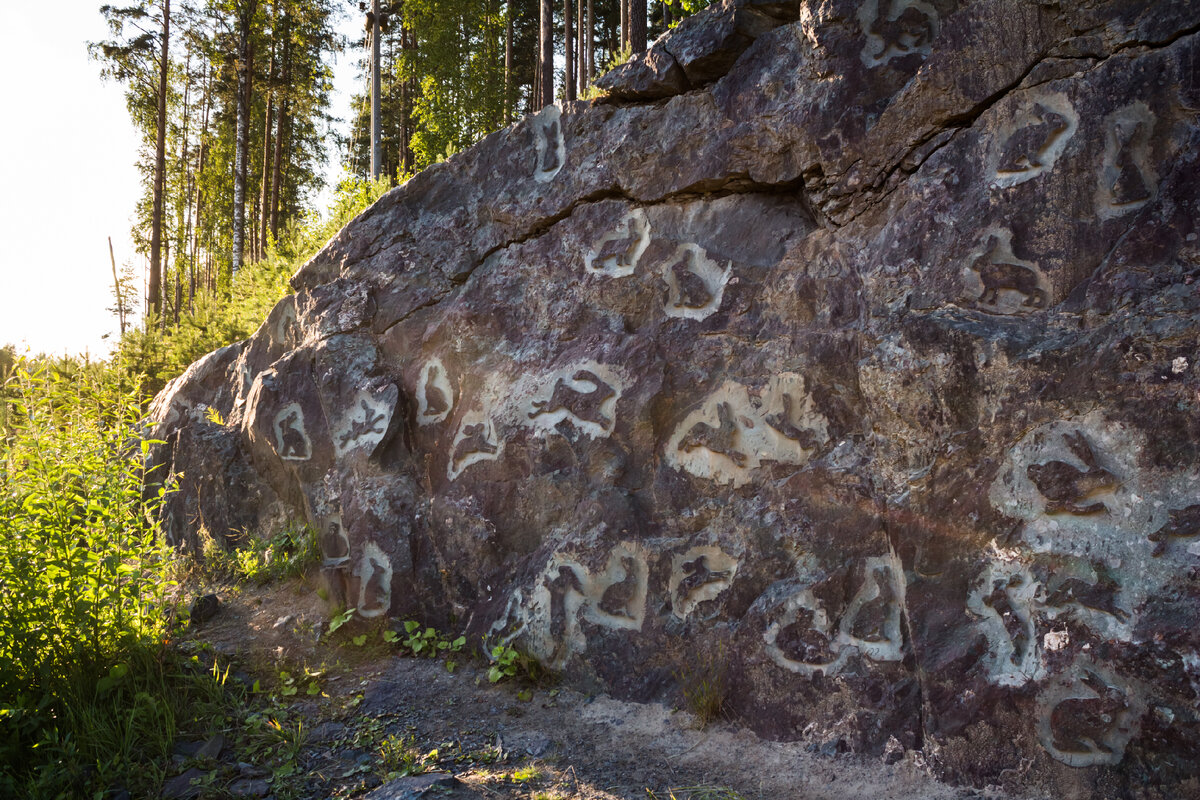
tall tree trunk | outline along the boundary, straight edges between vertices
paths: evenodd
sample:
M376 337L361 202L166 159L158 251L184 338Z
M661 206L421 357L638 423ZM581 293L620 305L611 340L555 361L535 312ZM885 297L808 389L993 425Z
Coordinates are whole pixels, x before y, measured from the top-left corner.
M272 141L272 123L274 92L277 76L276 72L278 33L278 0L272 7L272 25L271 29L272 43L267 82L265 106L261 179L258 203L259 230L262 231L257 257L260 261L266 256L267 233L269 225L269 210L272 167L271 160L273 154Z
M629 41L629 0L620 0L620 49L624 50Z
M278 240L279 207L281 190L284 134L289 106L289 91L291 76L291 47L290 24L286 2L284 2L283 19L283 40L281 88L281 96L278 101L278 109L275 130L275 147L273 161L269 216L269 228L272 238Z
M242 267L245 245L245 209L249 140L249 122L252 92L253 41L251 35L252 20L257 6L257 0L240 0L238 16L238 38L236 136L235 153L231 269L231 277Z
M510 125L512 121L512 55L513 39L512 0L506 0L505 5L506 28L505 39L504 93L504 126Z
M168 46L169 42L170 0L164 0L163 7L161 46L159 69L159 84L157 114L156 149L151 227L151 246L147 296L149 310L156 315L161 314L162 238L165 180L165 150L167 87L169 64Z
M630 45L634 55L644 53L647 48L647 5L646 0L628 0L629 4L630 24Z
M205 63L205 104L202 117L197 159L195 190L195 208L192 235L191 253L189 259L191 267L191 281L189 297L189 306L193 311L199 265L201 226L204 208L204 197L200 182L205 166L209 118L211 107L213 77L211 64Z
M665 0L663 2L663 23L665 29L669 29L672 22L672 12L670 3Z
M572 24L573 18L572 0L564 0L564 100L569 101L576 100L575 85L574 56L574 40Z
M585 0L576 0L576 74L577 96L582 96L586 90L587 85L586 76L585 58L587 50L585 43L585 24L586 20L585 13Z
M552 0L540 0L540 39L541 45L539 61L541 73L541 95L539 99L539 108L547 106L554 102L553 37L553 5Z
M586 61L586 82L589 86L595 79L594 46L595 38L595 31L593 7L593 0L587 0L587 38Z

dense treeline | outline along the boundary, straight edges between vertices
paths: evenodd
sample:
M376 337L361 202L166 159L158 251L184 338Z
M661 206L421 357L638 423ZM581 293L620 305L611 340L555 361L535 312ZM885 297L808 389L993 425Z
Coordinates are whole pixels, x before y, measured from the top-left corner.
M601 72L647 46L647 39L663 32L684 15L706 5L707 0L686 0L672 3L629 0L398 0L382 5L381 56L381 174L394 178L407 176L467 146L518 117L557 100L587 99L595 94L590 85ZM370 115L366 76L370 63L363 57L364 90L354 98L351 135L346 145L348 169L357 176L368 177L370 166ZM370 16L363 37L357 44L370 53Z
M89 45L105 76L125 84L128 110L144 139L139 167L145 191L134 218L135 248L149 260L144 291L130 273L116 275L117 311L123 320L142 310L167 335L212 299L231 297L235 276L245 264L262 261L277 251L289 259L288 239L311 216L310 200L321 187L331 117L331 61L346 45L335 26L347 13L362 17L368 23L354 50L362 52L363 92L351 101L351 133L343 145L350 175L370 177L368 84L371 20L367 2L349 0L133 0L129 6L101 6L111 38ZM594 0L391 0L382 4L380 44L382 81L381 175L390 182L398 181L551 101L589 97L592 79L706 0Z
M135 215L134 238L137 249L149 257L146 305L157 319L178 324L181 313L194 312L199 297L228 293L231 279L244 263L264 258L281 232L302 218L313 191L320 188L331 85L328 55L342 46L333 28L334 0L141 0L127 7L103 6L100 10L108 22L112 39L89 46L106 76L125 83L128 111L143 135L143 153L138 165L146 191Z

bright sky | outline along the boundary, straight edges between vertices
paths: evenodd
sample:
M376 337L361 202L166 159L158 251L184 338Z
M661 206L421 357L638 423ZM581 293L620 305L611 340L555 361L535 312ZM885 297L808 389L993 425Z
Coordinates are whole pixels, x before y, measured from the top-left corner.
M60 0L53 8L40 4L0 0L0 108L5 110L0 135L0 229L0 345L11 343L34 352L106 355L119 323L106 309L113 305L112 276L107 237L112 236L118 267L129 261L142 276L146 259L135 255L129 235L130 221L140 192L135 164L139 138L128 119L121 85L100 82L98 64L88 59L86 43L107 38L107 30L98 9L104 0ZM348 116L349 95L355 82L352 53L342 54L335 69L334 115ZM335 154L331 154L330 181L341 171ZM341 29L351 33L362 22L346 20Z

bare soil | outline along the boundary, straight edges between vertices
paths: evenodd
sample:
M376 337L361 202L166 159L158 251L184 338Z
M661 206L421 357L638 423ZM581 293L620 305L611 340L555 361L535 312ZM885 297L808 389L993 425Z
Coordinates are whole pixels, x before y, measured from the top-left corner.
M300 728L296 775L274 779L269 798L371 797L518 798L558 800L787 798L791 800L952 800L1013 798L994 788L982 790L944 785L933 778L919 753L906 753L894 763L848 755L823 755L809 742L770 742L726 723L701 727L690 713L656 704L627 703L602 694L590 696L567 686L534 686L513 680L489 684L485 665L464 654L452 674L442 660L401 657L374 632L368 644L356 647L345 630L327 636L328 612L312 587L298 581L264 588L220 591L221 611L193 635L192 646L215 652L219 663L233 661L235 677L275 693L289 720ZM411 752L425 757L423 769L454 775L454 785L419 791L412 778L396 782L396 762L387 763L380 751L389 736L407 743ZM280 696L280 672L287 672L301 691L290 697ZM312 680L319 684L319 695L306 694ZM233 752L226 760L242 760Z

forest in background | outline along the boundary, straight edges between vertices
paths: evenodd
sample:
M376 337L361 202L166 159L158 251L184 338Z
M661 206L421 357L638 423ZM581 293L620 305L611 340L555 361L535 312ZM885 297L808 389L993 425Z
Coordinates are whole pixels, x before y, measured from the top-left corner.
M352 100L350 133L339 142L348 168L324 214L312 206L324 180L325 141L333 123L331 60L340 53L369 53L369 39L348 42L336 32L339 14L365 15L366 4L308 0L137 0L126 6L100 6L111 36L88 47L103 75L124 85L127 109L143 140L137 165L144 190L132 222L135 248L147 265L144 283L131 265L111 264L120 340L110 360L21 356L11 345L0 346L0 796L38 798L151 796L170 774L172 749L181 737L205 735L218 720L241 752L270 766L278 797L290 795L300 734L277 701L299 690L285 671L270 689L230 684L228 659L179 646L188 625L187 587L216 579L255 582L302 573L316 561L315 535L302 525L264 542L249 531L236 551L214 541L185 559L162 544L156 509L171 483L148 493L157 478L144 474L143 418L149 398L203 354L253 334L274 304L289 292L288 278L337 231L395 184L549 102L596 97L593 79L705 0L672 5L635 0L408 0L385 3L381 12L381 177L370 177L369 108L365 91Z
M286 278L354 214L387 189L549 102L597 97L592 80L706 1L611 0L391 0L380 5L380 180L371 181L369 76L372 17L368 2L335 0L142 0L126 6L100 6L111 36L88 46L104 77L125 86L127 109L143 140L138 165L144 190L132 223L135 250L146 262L144 281L129 264L120 270L113 259L114 311L120 323L119 360L130 373L146 375L152 392L206 352L250 335L274 302L288 293ZM334 129L335 110L346 114L350 132L336 141L347 167L332 208L322 215L312 201L324 187L325 142ZM355 58L363 89L344 110L331 108L333 58ZM346 15L363 19L362 38L349 42L336 31Z

